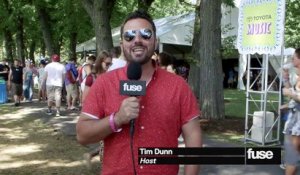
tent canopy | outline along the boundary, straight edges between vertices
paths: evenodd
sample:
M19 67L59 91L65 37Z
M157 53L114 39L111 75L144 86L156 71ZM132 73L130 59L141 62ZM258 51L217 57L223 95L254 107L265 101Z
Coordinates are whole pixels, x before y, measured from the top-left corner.
M155 20L154 21L155 25L157 29L156 35L159 39L160 44L172 44L186 46L191 46L192 44L193 29L194 25L195 14L193 13L188 13L190 14L186 14L180 15L167 17ZM80 52L87 51L96 50L96 39L95 37L83 43L79 44L76 48L76 52ZM119 27L112 29L112 35L113 43L114 47L115 47L119 46L120 38L120 27Z
M181 54L184 56L186 53L190 53L191 49L194 31L195 13L184 14L175 16L171 16L158 19L154 20L155 25L157 29L156 35L159 40L160 47L160 51L166 51L174 55ZM221 22L222 27L226 32L222 33L222 39L228 36L232 36L237 35L238 21L238 14L239 9L230 7L222 4L222 17ZM80 44L76 48L76 52L91 51L96 51L96 39L95 37L85 42ZM112 29L112 34L113 46L115 47L119 46L120 42L120 27Z

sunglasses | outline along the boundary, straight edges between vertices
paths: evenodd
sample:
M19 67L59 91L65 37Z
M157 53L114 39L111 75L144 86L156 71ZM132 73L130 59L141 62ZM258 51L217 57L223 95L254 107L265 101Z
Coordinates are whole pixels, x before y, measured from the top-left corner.
M128 30L124 32L123 37L126 41L130 42L131 41L136 37L137 33L139 33L141 37L145 40L147 40L151 39L152 35L152 31L149 29L143 28L145 29L133 30Z

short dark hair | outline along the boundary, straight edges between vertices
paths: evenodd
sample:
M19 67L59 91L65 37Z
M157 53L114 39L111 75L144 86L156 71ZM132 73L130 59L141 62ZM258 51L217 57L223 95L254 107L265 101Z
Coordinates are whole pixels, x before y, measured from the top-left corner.
M18 62L21 63L21 60L19 59L15 59L13 60Z
M123 37L124 27L124 26L129 20L141 18L141 19L145 19L147 21L151 24L153 31L155 37L156 35L156 27L151 16L145 11L141 9L135 11L134 12L129 14L125 19L121 27L120 32L121 38Z
M120 47L114 47L110 49L110 55L115 58L119 57L121 50L120 52Z
M174 59L171 54L170 54L166 52L162 52L158 54L158 55L160 62L160 66L167 66L173 64L174 64Z
M92 55L88 57L88 60L91 61L95 61L96 59L97 58L93 55Z
M76 57L70 57L68 61L72 62L71 61L77 62L75 61L77 60Z

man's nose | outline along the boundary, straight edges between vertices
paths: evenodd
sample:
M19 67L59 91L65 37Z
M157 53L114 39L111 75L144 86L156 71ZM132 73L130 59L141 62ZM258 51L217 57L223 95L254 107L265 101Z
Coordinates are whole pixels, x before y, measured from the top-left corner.
M134 40L135 43L139 43L142 42L143 38L141 36L139 32L138 32L135 37Z

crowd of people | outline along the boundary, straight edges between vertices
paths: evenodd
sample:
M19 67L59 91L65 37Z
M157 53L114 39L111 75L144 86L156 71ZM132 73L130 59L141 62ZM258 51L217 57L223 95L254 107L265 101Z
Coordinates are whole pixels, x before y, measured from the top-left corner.
M178 137L182 135L187 147L201 147L201 135L200 126L197 120L200 114L197 101L187 83L189 67L185 64L179 66L174 56L165 52L160 53L154 52L157 44L155 35L156 29L152 19L146 12L136 11L127 18L121 29L122 36L121 45L121 56L117 55L114 51L101 51L97 56L91 55L87 56L83 64L76 64L76 58L69 59L67 63L63 63L59 55L55 54L51 56L50 61L40 60L38 69L31 60L26 60L24 64L17 58L11 66L4 61L0 66L0 74L6 82L7 90L13 97L14 106L20 106L24 102L32 102L35 93L34 86L35 78L38 85L38 100L47 103L46 115L52 115L61 116L61 109L63 97L66 102L66 110L77 110L82 105L81 113L77 125L77 138L80 144L101 143L99 148L88 154L89 159L100 154L103 159L102 175L113 174L177 174L179 166L171 165L167 167L160 166L140 168L135 162L131 164L129 147L125 147L129 138L129 121L135 119L136 127L133 145L134 152L133 161L137 162L138 147L178 147ZM127 67L131 62L135 62L142 66L142 74L140 79L147 82L147 94L142 97L127 97L119 94L119 88L120 80L126 80ZM199 167L195 165L186 165L186 174L198 174ZM115 165L120 159L121 163L117 170ZM159 138L157 133L164 133Z
M118 49L112 48L111 52L105 51L101 52L98 57L91 55L87 56L83 64L77 64L77 58L72 58L65 62L61 61L60 56L56 55L52 55L51 60L45 59L39 60L39 65L37 68L32 60L25 60L24 64L20 59L15 59L12 64L8 60L0 61L0 79L5 80L6 87L7 99L4 101L13 101L15 106L20 106L21 102L32 102L34 93L36 93L38 101L47 102L48 106L47 114L52 116L53 112L52 107L55 101L56 113L59 117L60 111L61 101L66 101L66 110L78 110L88 93L90 88L97 76L103 73L125 66L127 62ZM187 65L176 65L176 58L167 52L163 52L156 54L154 54L152 58L158 66L172 73L175 73L187 80L189 69ZM37 92L33 89L38 88Z
M31 60L26 60L24 64L17 59L10 65L7 60L0 62L0 78L6 82L7 91L13 98L14 106L20 106L22 102L32 102L34 91L34 80L36 76L38 87L38 101L47 102L47 115L53 115L54 111L57 117L61 115L61 106L62 98L65 97L67 110L77 110L82 106L82 110L77 125L77 141L83 145L100 142L102 146L87 155L89 159L104 151L102 175L117 174L178 174L178 165L165 165L140 166L136 163L138 159L138 147L178 147L178 137L182 134L187 147L202 147L200 126L198 120L200 113L197 101L187 83L189 68L187 64L178 65L176 58L168 53L155 51L157 40L155 35L156 29L152 19L147 13L140 11L135 11L126 18L121 28L121 50L119 55L114 48L110 51L101 51L97 56L91 55L87 56L83 64L77 64L77 58L70 58L64 65L59 55L53 54L49 63L45 60L40 60L38 69ZM288 69L284 69L284 83L283 95L289 98L289 104L282 107L288 108L289 114L284 128L285 140L285 155L286 175L295 175L299 161L300 141L300 78L291 83ZM146 96L139 97L133 96L129 97L120 95L120 88L119 84L121 80L127 80L126 72L128 63L137 62L142 66L142 74L140 80L147 82ZM133 145L134 155L130 155L129 139L130 121L134 121L136 126ZM197 175L199 171L199 165L186 165L185 174ZM295 51L293 59L294 66L300 73L300 48ZM231 84L233 81L233 70L229 75Z

